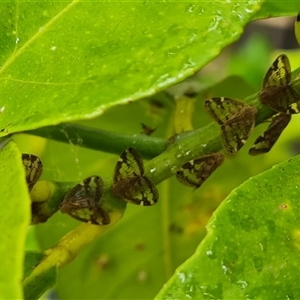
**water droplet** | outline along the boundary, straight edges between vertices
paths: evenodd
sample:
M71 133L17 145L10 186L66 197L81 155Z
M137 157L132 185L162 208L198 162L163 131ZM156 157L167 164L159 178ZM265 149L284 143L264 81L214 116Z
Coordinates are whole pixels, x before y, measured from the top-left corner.
M150 169L150 173L154 173L156 170L155 166L154 168Z
M215 253L216 247L216 243L214 242L212 242L207 249L206 254L210 259L215 259L216 257L216 251Z
M18 44L20 40L17 36L16 40L16 44Z
M221 266L224 273L225 274L227 274L229 270L229 268L227 266L223 265Z
M196 5L192 4L188 6L186 10L187 12L192 13L194 12L195 6Z
M209 28L208 27L208 32L215 31L219 25L220 22L222 18L221 16L215 16L212 21Z
M57 47L56 46L52 46L50 49L50 50L55 51Z
M178 167L177 166L174 166L171 168L171 172L174 173L178 170Z
M249 9L248 7L244 7L245 12L249 14L253 12L253 9Z
M4 106L0 108L0 113L3 113L5 109L5 106Z
M195 62L191 59L189 58L187 62L184 63L184 69L187 69L192 68L196 66L196 62Z
M186 277L187 276L183 273L178 273L178 276L181 282L181 283L185 283Z
M188 150L185 154L185 156L188 156L191 152L191 150Z
M202 291L205 299L224 299L223 294L222 296L223 285L220 283L215 284L217 285L203 286L205 285L200 286L200 288Z
M170 166L170 160L165 160L164 163L166 167Z
M244 280L239 280L238 279L237 284L240 288L245 289L248 285L248 283Z
M189 40L188 38L189 43L193 43L193 42L197 41L198 37L198 35L194 33L189 37Z

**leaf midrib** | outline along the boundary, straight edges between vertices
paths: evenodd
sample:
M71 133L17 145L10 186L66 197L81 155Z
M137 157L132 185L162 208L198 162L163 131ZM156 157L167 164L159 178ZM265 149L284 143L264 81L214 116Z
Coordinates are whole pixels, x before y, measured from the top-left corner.
M0 76L4 73L7 68L22 54L29 46L43 34L58 20L66 13L76 4L80 1L74 0L69 4L57 14L47 23L44 26L40 27L38 31L26 42L25 42L23 46L21 47L16 51L14 51L1 68L0 71ZM17 23L16 26L17 28Z

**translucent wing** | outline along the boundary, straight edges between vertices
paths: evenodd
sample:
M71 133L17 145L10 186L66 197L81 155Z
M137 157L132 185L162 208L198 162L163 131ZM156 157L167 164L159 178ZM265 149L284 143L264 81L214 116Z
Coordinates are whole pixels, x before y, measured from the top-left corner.
M255 123L255 119L257 112L257 108L250 106L244 106L234 117L230 119L221 126L221 140L224 148L228 153L232 154L236 152L245 144L251 133L254 127Z
M223 97L218 97L214 98L206 99L205 104L205 108L208 113L217 123L221 125L223 124L230 119L234 117L239 110L244 107L248 105L247 104L241 101L229 98Z
M28 187L29 191L30 191L39 179L41 176L43 169L43 165L41 161L37 156L30 154L22 154L22 159L26 174L26 180Z
M93 224L101 225L105 225L110 223L110 218L107 212L101 207L101 203L103 198L104 192L104 184L102 179L98 176L92 176L85 179L82 184L78 184L67 193L60 205L60 211L68 214L72 217L78 220L85 222L90 222Z
M112 188L111 188L114 195L122 198L129 202L139 205L143 205L147 206L152 205L156 203L158 199L158 192L154 183L147 177L143 176L144 172L144 168L143 161L138 151L133 148L127 148L121 155L116 165L113 178L114 182Z
M104 209L100 207L93 210L89 207L84 207L86 208L73 208L69 210L68 214L75 219L82 222L90 222L91 224L98 225L106 225L110 223L110 219L109 215Z
M137 176L142 176L144 173L144 166L142 158L136 149L132 148L128 148L121 154L119 159L115 167L113 179L115 183L122 180L127 180L130 178L134 178Z
M278 114L273 117L271 123L263 134L256 139L253 145L249 150L249 154L252 155L257 155L269 152L281 134L282 132L289 123L291 119L291 115L285 114Z
M127 201L138 205L147 206L154 205L158 200L158 192L154 183L147 177L141 176L142 177L137 177L129 180L120 182L116 184L112 187L113 194L117 196L121 197Z
M194 187L195 189L199 188L208 177L223 163L224 159L224 155L219 153L211 153L211 154L203 156L197 159L193 160L186 163L177 171L176 176L177 180L181 183L188 186Z
M300 96L292 86L287 85L285 86L273 86L262 90L259 94L259 98L260 102L268 106L273 110L277 112L280 112L288 114L296 114L300 112Z
M300 112L300 97L296 90L290 85L291 77L291 69L289 60L286 55L283 54L278 56L269 69L266 74L264 78L261 92L259 94L259 98L260 102L270 107L273 111L280 112L290 114L296 114Z
M291 79L291 70L290 63L288 57L284 54L282 54L277 57L268 70L264 78L263 82L262 89L272 86L280 86L287 85L290 83Z

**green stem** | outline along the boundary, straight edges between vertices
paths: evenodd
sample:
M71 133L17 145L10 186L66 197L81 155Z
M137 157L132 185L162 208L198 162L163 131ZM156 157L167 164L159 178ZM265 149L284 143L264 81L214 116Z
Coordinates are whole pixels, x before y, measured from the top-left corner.
M126 148L130 146L135 147L141 154L144 158L152 158L160 154L166 147L166 139L150 137L146 135L142 134L131 135L118 133L99 129L80 125L73 123L65 123L54 126L42 127L25 133L36 135L63 142L70 143L84 147L101 151L112 153L119 154Z
M97 237L105 232L111 228L122 217L122 213L116 212L111 215L111 222L108 226L103 226L91 225L87 223L83 223L74 230L70 232L61 239L56 246L47 250L44 258L23 281L23 285L24 289L29 286L34 286L35 281L43 276L49 270L54 267L60 268L72 261L84 246L88 244L92 241Z

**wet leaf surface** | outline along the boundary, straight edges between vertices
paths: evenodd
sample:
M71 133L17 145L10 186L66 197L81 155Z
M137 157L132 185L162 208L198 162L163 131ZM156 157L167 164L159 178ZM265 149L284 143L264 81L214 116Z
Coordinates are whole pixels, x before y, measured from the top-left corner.
M299 226L300 210L299 196L300 164L300 155L288 160L263 173L248 180L232 192L214 213L207 227L208 233L193 256L177 269L175 274L158 295L155 299L252 299L256 298L265 299L296 299L300 297L300 290L296 278L299 277L298 259L300 248L300 230Z
M102 113L111 106L135 100L154 93L180 81L193 74L211 60L227 45L238 39L245 25L260 7L260 0L235 2L223 4L227 1L209 3L183 2L170 3L148 2L123 3L83 2L74 1L33 3L29 2L6 2L1 5L2 15L0 62L1 67L0 76L1 107L0 134L5 135L12 132L21 131L72 120L89 119Z

